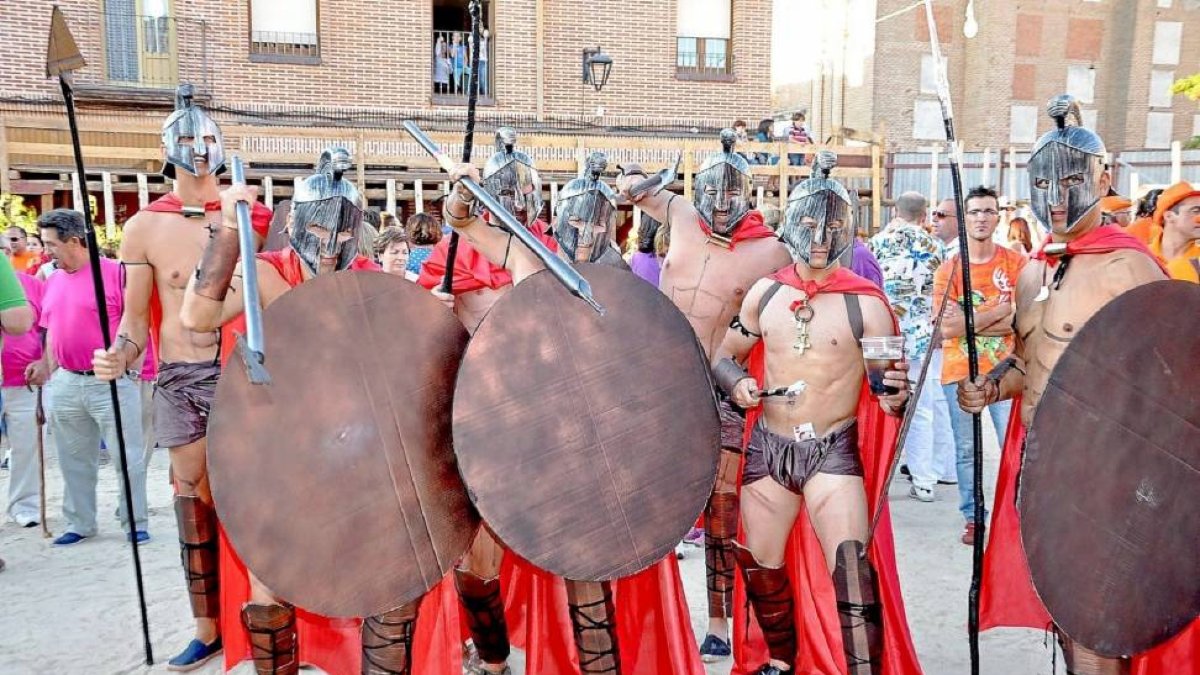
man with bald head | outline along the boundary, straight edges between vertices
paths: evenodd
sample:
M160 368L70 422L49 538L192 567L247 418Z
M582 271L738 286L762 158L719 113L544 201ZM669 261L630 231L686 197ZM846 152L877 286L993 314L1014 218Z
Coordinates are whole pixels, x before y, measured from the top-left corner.
M885 290L905 340L906 359L912 364L910 373L919 373L931 343L934 274L945 258L944 244L924 229L928 200L918 192L905 192L895 200L895 218L869 241L869 247L878 260L882 269ZM922 502L934 501L933 487L943 475L934 459L934 407L929 400L924 406L919 406L915 414L909 439L905 448L913 481L910 496ZM947 200L950 212L954 211L953 200ZM946 466L948 474L953 468Z

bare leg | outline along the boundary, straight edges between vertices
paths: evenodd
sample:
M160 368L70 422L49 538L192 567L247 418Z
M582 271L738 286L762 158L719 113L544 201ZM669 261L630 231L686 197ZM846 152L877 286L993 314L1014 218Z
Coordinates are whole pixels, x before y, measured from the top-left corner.
M412 660L412 641L420 604L419 600L376 616L365 618L362 627L362 675L407 675L411 672Z
M1097 654L1083 647L1060 632L1056 631L1060 645L1063 650L1068 675L1128 675L1131 671L1131 664L1130 659L1105 657Z
M572 625L582 673L593 674L620 675L621 669L615 624L615 615L610 582L581 582L565 580L569 608L572 620Z
M737 473L741 455L728 449L721 449L717 480L705 511L705 551L709 614L708 633L729 640L729 618L732 612L733 578L735 565L732 547L736 534L738 518Z
M257 675L297 675L299 666L295 618L295 608L288 604L280 603L266 586L250 572L249 575L251 601L242 608L242 623L250 635L251 651Z
M196 625L194 637L208 645L218 638L219 594L216 545L216 518L208 482L206 463L206 438L169 450L171 472L177 488L176 505L177 524L179 528L184 570L188 585Z
M499 579L500 566L503 556L503 549L486 528L481 528L475 540L455 572L456 586L462 603L467 613L467 622L477 653L479 665L468 664L475 671L502 673L507 670L507 660L510 650Z
M787 540L804 501L801 497L789 491L770 478L764 478L744 487L741 496L742 521L746 537L746 548L735 545L735 553L745 581L748 596L766 640L770 657L770 664L782 670L792 670L795 661L797 646L793 596L789 576L784 564Z
M811 477L803 490L810 519L820 542L833 579L849 675L875 675L882 672L882 619L874 570L866 556L864 542L868 527L866 496L862 478L818 473Z

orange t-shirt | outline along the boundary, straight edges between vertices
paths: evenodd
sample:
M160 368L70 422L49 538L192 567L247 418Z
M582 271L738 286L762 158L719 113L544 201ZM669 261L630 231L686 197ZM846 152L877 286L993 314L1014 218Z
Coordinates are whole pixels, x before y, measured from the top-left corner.
M1152 217L1142 217L1137 219L1125 229L1127 233L1135 237L1144 243L1149 244L1154 235L1155 225Z
M1016 251L997 245L995 255L987 263L972 263L970 267L973 298L972 305L976 311L993 308L1002 303L1012 303L1019 274L1027 261L1024 255ZM965 337L943 339L943 355L942 384L948 384L967 379L969 372ZM939 267L935 275L934 299L935 313L941 310L941 299L950 285L949 297L963 307L961 276L958 256L954 256ZM1003 336L976 336L976 348L979 359L979 373L986 373L1013 351L1015 339L1013 335Z
M25 273L29 274L30 263L34 261L40 261L40 256L32 251L27 250L22 253L13 253L10 260L13 267L17 272ZM36 273L35 269L32 273Z

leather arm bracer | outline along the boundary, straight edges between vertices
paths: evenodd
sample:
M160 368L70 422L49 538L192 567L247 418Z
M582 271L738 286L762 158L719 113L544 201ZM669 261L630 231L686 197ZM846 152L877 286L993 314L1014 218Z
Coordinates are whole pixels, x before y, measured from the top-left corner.
M196 271L196 280L194 288L196 294L223 303L228 291L240 254L238 232L228 227L219 226L214 228Z
M722 358L712 367L713 378L716 385L727 395L731 395L737 383L750 377L746 370L731 359L727 358Z

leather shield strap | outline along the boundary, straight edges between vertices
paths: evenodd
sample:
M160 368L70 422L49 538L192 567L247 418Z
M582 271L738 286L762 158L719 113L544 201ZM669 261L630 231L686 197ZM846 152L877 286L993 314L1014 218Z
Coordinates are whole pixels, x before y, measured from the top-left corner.
M174 504L180 539L181 557L194 617L215 619L219 618L218 538L215 512L212 507L197 496L175 495Z
M737 383L742 380L750 377L746 370L731 359L727 358L722 358L712 367L713 379L716 385L727 395L731 395Z

